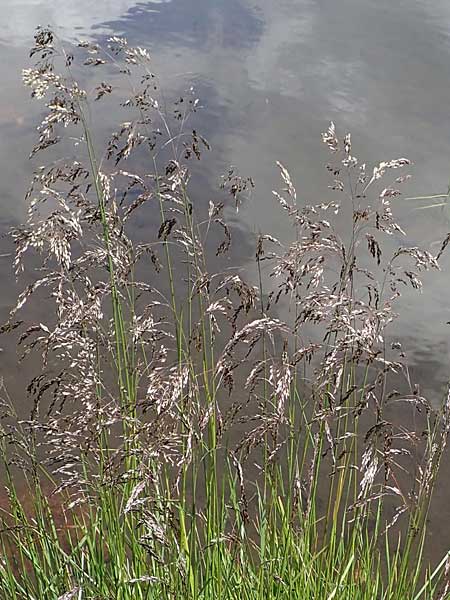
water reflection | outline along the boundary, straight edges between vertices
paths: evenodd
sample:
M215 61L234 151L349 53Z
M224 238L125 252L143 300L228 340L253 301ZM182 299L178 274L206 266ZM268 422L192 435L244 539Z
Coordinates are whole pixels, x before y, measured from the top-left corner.
M201 128L216 150L204 165L195 193L205 203L215 192L218 176L230 164L238 165L243 175L251 175L258 184L250 202L242 208L237 218L228 212L239 240L233 261L245 262L252 253L252 233L265 230L285 240L291 236L290 228L278 212L270 190L278 185L277 159L287 165L295 177L300 198L315 201L328 195L328 178L323 165L328 156L318 140L329 120L352 130L356 154L369 163L405 155L416 163L408 193L418 195L445 190L450 174L450 112L448 103L450 74L450 7L444 0L364 0L182 0L139 2L132 0L103 0L56 3L51 0L2 0L3 18L0 34L2 52L0 100L1 234L24 215L22 199L33 168L27 160L40 110L38 105L30 102L20 83L20 69L27 64L27 50L36 24L52 24L64 40L86 37L102 42L111 34L126 35L131 42L150 47L155 67L170 95L193 83L202 101ZM406 295L398 308L400 315L393 332L403 343L415 375L432 401L438 400L448 375L450 302L448 298L448 256L440 273L427 275L423 294ZM431 249L450 229L446 211L413 211L414 204L399 201L400 223L411 232L413 242ZM16 293L9 258L1 258L0 317L4 318ZM22 375L12 347L5 346L2 359L13 397ZM12 251L10 243L2 236L0 254ZM447 497L445 489L436 499L440 507ZM45 305L34 307L36 322Z
M30 40L37 25L50 26L63 38L67 40L74 40L81 36L90 37L94 31L100 31L112 34L116 31L107 26L106 22L118 18L123 18L129 10L136 7L136 0L97 0L93 3L89 0L77 0L77 2L54 2L50 0L2 0L2 13L8 17L3 19L0 34L0 42L5 45L26 46L30 44ZM152 0L152 2L142 3L143 8L147 11L157 11L160 5L171 0Z

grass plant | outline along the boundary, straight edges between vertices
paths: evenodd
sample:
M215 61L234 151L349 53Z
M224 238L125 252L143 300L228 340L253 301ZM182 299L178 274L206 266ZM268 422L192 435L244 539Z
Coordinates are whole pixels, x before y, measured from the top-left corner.
M411 378L403 349L388 333L404 286L420 289L420 272L435 268L448 240L437 255L406 245L388 253L384 239L405 234L395 220L394 207L410 161L403 158L382 162L369 171L353 154L350 134L340 140L332 123L322 138L330 153L331 197L312 205L299 199L288 169L279 164L282 187L273 197L292 230L292 240L286 246L268 233L255 238L255 262L245 270L258 285L247 284L241 268L226 261L232 240L226 217L253 190L254 182L231 168L223 178L216 200L207 207L191 191L202 153L211 148L192 124L200 105L191 90L172 101L162 92L148 52L114 36L104 48L84 41L69 54L48 29L38 29L31 54L36 65L24 71L24 80L37 99L45 98L46 110L32 155L48 155L50 160L36 171L28 195L28 223L14 231L17 273L23 270L26 255L43 257L38 276L21 294L4 330L19 329L23 353L41 353L43 366L28 388L32 408L29 420L20 420L3 389L2 453L8 502L1 512L0 599L185 600L443 600L450 597L450 558L446 554L438 564L428 565L425 552L426 528L431 498L450 427L450 397L425 399ZM116 97L127 116L104 146L95 136L95 105L110 111ZM17 319L25 304L42 299L49 305L48 322L25 324ZM79 67L100 72L99 83L85 91L75 78ZM144 239L137 239L133 223L140 218L146 225ZM121 87L105 82L111 72L123 75Z

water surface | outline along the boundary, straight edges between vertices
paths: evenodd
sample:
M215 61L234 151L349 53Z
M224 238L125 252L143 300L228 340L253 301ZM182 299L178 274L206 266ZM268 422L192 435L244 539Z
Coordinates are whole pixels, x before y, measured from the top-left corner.
M20 71L27 63L27 52L36 25L52 25L61 38L70 42L81 37L103 42L111 34L128 36L130 43L149 47L156 69L170 90L183 89L191 81L202 101L204 131L215 150L204 166L205 190L213 189L221 172L230 164L238 165L242 173L253 177L257 185L250 201L232 218L237 235L247 242L256 231L267 231L286 240L291 232L275 205L271 191L278 184L277 159L291 169L301 198L316 201L327 194L328 177L324 165L328 158L319 136L332 119L341 131L352 130L355 154L368 164L405 155L415 163L407 193L412 196L445 191L450 177L450 5L443 0L302 0L168 0L164 1L104 0L56 3L51 0L3 0L0 33L1 60L0 117L0 255L11 252L11 244L3 234L25 217L23 197L34 166L27 159L34 137L40 109L22 89ZM448 349L450 310L447 255L442 261L442 271L427 278L422 295L407 295L399 306L400 317L395 331L407 349L416 375L433 402L438 402L450 369ZM418 204L399 200L400 223L409 231L413 242L432 250L450 229L448 213L444 210L415 210ZM0 258L0 316L5 319L16 290L9 257ZM6 345L2 357L9 393L21 403L18 387L20 372L14 351ZM449 510L444 489L436 495L440 515ZM244 267L252 251L250 243L242 243L240 259ZM37 319L46 306L35 307Z

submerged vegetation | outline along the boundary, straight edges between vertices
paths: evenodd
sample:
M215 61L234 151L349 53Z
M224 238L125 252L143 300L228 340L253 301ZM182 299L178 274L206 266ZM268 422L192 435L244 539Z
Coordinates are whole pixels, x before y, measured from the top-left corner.
M28 221L13 232L16 247L15 270L22 272L25 258L42 259L37 278L23 290L4 330L20 332L19 343L24 355L41 354L41 371L27 386L32 408L28 420L18 419L4 389L2 395L2 450L8 505L1 512L0 598L11 599L186 599L443 600L450 597L450 558L428 566L425 551L428 510L450 426L450 397L426 399L412 380L402 346L388 334L404 287L421 288L421 273L437 268L447 238L437 256L407 244L390 252L393 235L406 236L395 220L394 209L409 163L407 159L388 160L369 170L353 156L350 134L338 139L333 123L322 136L330 154L331 198L310 205L299 199L288 170L280 164L281 189L273 193L282 217L291 223L292 239L287 245L265 233L255 239L254 262L243 269L227 261L233 238L225 216L247 198L255 184L232 168L223 178L215 200L205 206L194 181L202 154L210 145L190 123L200 105L191 92L172 101L163 94L147 50L130 47L124 38L111 38L105 48L85 42L68 55L49 30L39 29L31 55L37 63L23 75L35 98L45 98L46 110L32 155L48 154L49 162L36 170L28 195ZM126 117L106 143L96 137L95 114L107 115L116 100ZM42 300L48 307L48 321L26 324L26 304ZM87 92L76 79L79 67L103 74Z

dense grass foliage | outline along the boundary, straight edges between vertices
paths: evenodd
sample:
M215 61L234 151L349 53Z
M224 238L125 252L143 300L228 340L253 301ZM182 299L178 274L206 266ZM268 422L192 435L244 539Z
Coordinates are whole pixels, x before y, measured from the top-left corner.
M401 345L388 334L403 288L420 289L422 271L436 269L447 239L437 257L411 244L392 248L393 237L407 236L395 220L394 208L410 162L405 158L383 162L370 170L353 155L351 137L338 138L333 123L322 136L330 156L330 196L311 204L299 199L288 169L279 164L282 188L273 195L293 233L287 245L265 233L255 239L254 261L243 269L226 259L233 246L227 216L253 193L254 182L231 168L222 178L215 201L206 206L196 179L202 153L211 149L195 127L199 105L191 88L184 96L163 94L147 50L130 47L124 39L111 37L106 48L83 42L69 54L47 29L39 29L31 55L37 63L23 75L35 98L45 98L46 111L32 155L48 155L48 162L36 170L28 196L28 223L14 231L17 274L24 269L25 256L42 257L42 267L20 296L4 331L18 330L24 354L41 353L43 366L28 387L32 408L29 420L19 421L4 389L2 408L2 451L9 502L1 511L0 598L11 599L187 599L442 600L450 596L449 560L445 555L439 564L427 565L424 550L428 510L450 426L450 400L423 397L411 377ZM126 115L104 146L95 126L97 114ZM49 308L48 322L23 324L24 304L45 301ZM96 84L85 73L86 90L75 80L79 70L101 73ZM145 233L138 239L135 223L145 223Z

